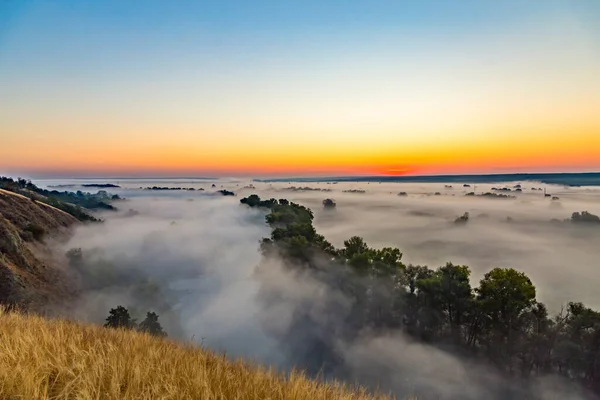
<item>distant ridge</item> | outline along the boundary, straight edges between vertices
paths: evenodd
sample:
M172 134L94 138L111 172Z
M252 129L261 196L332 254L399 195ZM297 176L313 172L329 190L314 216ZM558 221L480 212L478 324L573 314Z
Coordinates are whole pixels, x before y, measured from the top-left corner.
M524 173L502 174L441 175L419 176L358 176L324 177L288 178L262 179L255 179L256 182L407 182L430 183L491 183L521 181L534 181L551 184L570 186L600 186L600 172L592 172L588 173Z

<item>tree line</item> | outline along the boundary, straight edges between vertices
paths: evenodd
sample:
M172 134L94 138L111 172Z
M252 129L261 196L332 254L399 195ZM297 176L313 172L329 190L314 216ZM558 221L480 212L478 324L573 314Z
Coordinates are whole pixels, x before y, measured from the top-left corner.
M401 249L390 247L376 249L368 246L362 238L355 236L345 241L343 248L336 248L317 232L312 223L314 216L310 209L284 199L261 200L256 194L240 200L245 205L267 209L266 222L272 229L270 237L262 239L260 248L265 257L276 256L284 260L287 267L312 275L352 300L350 311L344 317L344 331L334 333L350 340L366 328L376 332L400 331L414 339L493 366L504 376L518 378L522 381L551 374L561 376L600 394L600 313L579 302L570 302L557 314L551 315L544 304L536 299L536 288L527 275L512 268L495 268L484 275L476 288L471 285L469 266L448 263L438 268L403 263ZM314 333L314 343L308 347L321 355L317 364L304 366L319 372L335 365L339 357L333 346L327 346L327 335ZM323 323L306 314L290 325L290 333L307 325ZM267 297L277 300L277 293L268 293ZM595 219L584 213L586 220Z
M47 190L38 187L29 180L19 178L15 180L11 178L2 176L0 179L0 188L12 191L26 196L30 198L50 205L68 213L81 221L96 222L99 220L85 211L97 209L108 210L113 211L117 209L110 202L117 200L122 200L120 196L110 194L104 190L99 190L96 194L80 191L73 192L67 191Z
M112 328L130 329L148 333L148 334L159 337L166 337L167 335L158 320L159 316L154 312L147 312L145 319L139 323L133 318L131 316L128 309L120 305L115 308L111 309L103 327Z

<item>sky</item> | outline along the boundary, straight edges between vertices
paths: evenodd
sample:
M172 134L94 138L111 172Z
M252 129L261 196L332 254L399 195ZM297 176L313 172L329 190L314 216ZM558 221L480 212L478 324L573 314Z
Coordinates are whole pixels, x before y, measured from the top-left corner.
M424 174L600 171L600 0L530 0L316 1L120 1L0 0L0 173L42 176L232 176Z

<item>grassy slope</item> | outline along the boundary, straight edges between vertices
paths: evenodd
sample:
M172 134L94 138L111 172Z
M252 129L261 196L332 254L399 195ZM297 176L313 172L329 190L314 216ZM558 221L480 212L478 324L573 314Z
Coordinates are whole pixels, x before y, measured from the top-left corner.
M263 400L270 399L319 400L323 399L372 400L385 398L369 396L361 390L333 384L318 383L297 374L285 376L239 361L233 362L199 347L184 345L133 331L108 329L101 327L8 312L0 310L0 399L200 399L209 400L216 399Z
M33 225L48 235L55 236L65 232L79 222L74 217L53 207L12 192L0 189L0 302L12 304L19 304L22 308L46 303L53 296L64 296L64 288L61 284L64 279L59 271L48 264L43 255L50 253L44 240L34 240L27 228Z

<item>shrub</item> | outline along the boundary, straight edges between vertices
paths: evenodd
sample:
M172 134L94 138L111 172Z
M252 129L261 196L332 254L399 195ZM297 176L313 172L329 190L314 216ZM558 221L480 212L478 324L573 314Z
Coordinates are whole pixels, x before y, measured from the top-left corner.
M328 199L323 200L323 202L322 202L325 209L329 209L337 207L336 206L336 204L334 200L332 199L326 198Z
M461 216L456 218L454 222L456 224L465 224L468 222L469 218L469 214L470 213L466 212Z
M24 237L25 240L28 240L25 238L30 235L30 237L37 241L42 241L44 237L46 234L46 230L41 226L37 224L33 223L28 223L26 227L24 228L24 232L26 232L26 237Z

